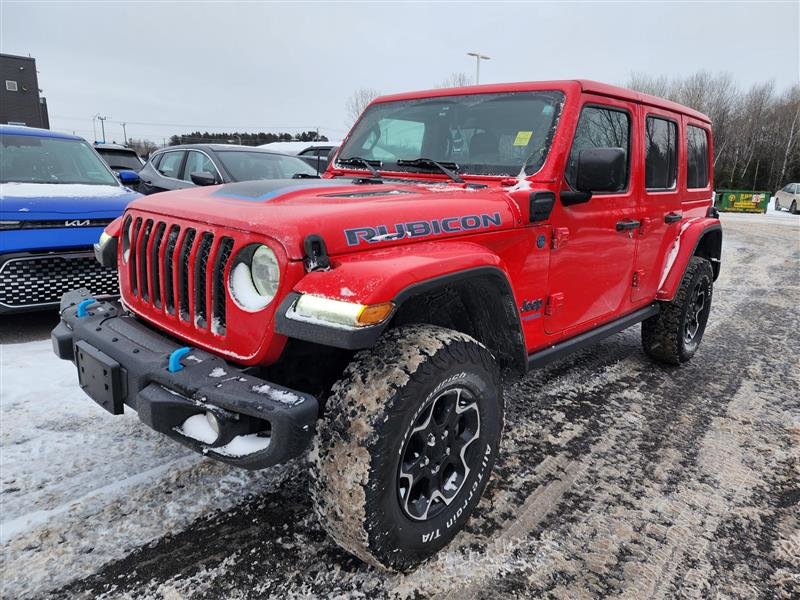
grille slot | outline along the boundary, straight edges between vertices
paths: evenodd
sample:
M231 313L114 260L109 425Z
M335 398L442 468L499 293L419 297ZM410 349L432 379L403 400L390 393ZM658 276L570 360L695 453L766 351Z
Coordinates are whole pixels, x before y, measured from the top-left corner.
M189 321L189 279L190 257L192 248L196 234L196 230L191 228L186 231L184 239L180 247L180 253L178 261L178 310L181 319Z
M144 227L141 240L140 240L138 249L139 257L139 285L141 292L141 296L144 301L149 300L148 269L148 264L147 247L153 225L153 221L148 219L144 223Z
M165 303L168 314L175 314L174 270L174 258L177 242L180 232L180 227L174 224L170 229L164 254L162 258L164 267L165 279Z
M104 267L97 262L91 253L82 253L55 255L34 255L17 258L13 257L0 265L0 304L7 307L20 308L53 304L59 304L61 296L65 293L81 287L87 287L92 295L100 297L118 295L117 272L115 268Z
M130 286L133 294L138 296L137 267L137 253L136 245L138 241L139 232L142 221L142 218L137 218L133 224L131 234L132 246L129 256L129 270Z
M150 253L149 261L151 274L151 287L153 302L156 307L160 308L162 304L161 296L160 265L159 253L161 250L161 245L166 228L166 224L162 222L156 226L156 228Z
M226 327L226 299L225 270L231 256L233 248L233 239L228 237L223 237L221 241L214 261L213 272L212 295L212 319L211 328L212 332L220 335L224 335Z
M212 233L203 233L201 236L195 261L194 290L194 301L195 323L196 327L207 328L207 309L206 305L207 275L207 267L210 253L214 237Z

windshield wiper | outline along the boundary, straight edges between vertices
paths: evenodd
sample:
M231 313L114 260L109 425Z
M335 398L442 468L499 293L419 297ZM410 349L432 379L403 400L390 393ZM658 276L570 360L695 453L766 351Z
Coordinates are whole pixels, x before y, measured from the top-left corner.
M454 162L440 162L427 158L421 157L414 159L401 159L396 161L397 166L411 166L420 168L437 169L448 177L453 181L457 183L464 183L464 181L456 172L460 167Z
M356 156L352 156L354 157L340 158L336 160L337 163L347 165L362 165L368 170L375 179L382 180L382 177L377 169L372 165L382 166L382 162L378 160L370 160Z

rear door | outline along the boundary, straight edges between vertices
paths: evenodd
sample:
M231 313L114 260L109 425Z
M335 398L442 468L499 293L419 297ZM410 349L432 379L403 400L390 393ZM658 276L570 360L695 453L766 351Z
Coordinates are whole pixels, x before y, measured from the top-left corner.
M582 107L564 175L565 182L561 189L574 188L579 150L590 148L622 148L627 152L627 179L618 191L593 194L588 202L566 206L561 202L553 216L555 231L550 266L550 292L546 306L545 331L552 334L574 328L585 329L612 318L628 307L636 241L634 236L638 220L638 208L635 191L638 184L636 169L632 168L632 156L641 151L633 133L637 107L632 103L600 96L584 95Z
M636 256L631 291L631 302L636 303L648 298L654 298L660 281L664 260L680 229L683 216L681 210L681 195L684 189L686 159L684 144L682 139L680 115L642 105L642 118L638 126L642 129L638 135L643 140L642 159L644 163L644 176L639 185L639 218L641 225L636 234Z

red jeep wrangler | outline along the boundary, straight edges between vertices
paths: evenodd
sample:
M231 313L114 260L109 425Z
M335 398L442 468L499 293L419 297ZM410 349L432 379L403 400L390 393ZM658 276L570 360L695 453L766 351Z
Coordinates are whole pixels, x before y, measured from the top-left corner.
M210 457L249 469L261 469L300 455L310 446L311 488L321 523L338 543L369 563L406 570L445 546L462 527L482 495L498 452L503 420L502 373L521 375L641 321L644 352L658 361L679 365L696 352L709 316L713 282L719 273L722 231L711 201L711 131L707 116L659 98L589 81L556 81L444 89L383 97L372 102L352 129L322 179L264 180L185 190L138 199L106 231L94 250L101 263L119 265L121 302L95 302L84 289L65 294L53 340L57 356L76 362L81 388L111 414L130 406L145 424Z

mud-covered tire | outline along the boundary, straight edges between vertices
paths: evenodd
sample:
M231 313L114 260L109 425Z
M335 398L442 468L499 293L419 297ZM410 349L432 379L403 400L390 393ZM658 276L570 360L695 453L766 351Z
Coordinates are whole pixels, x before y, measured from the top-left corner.
M645 353L657 361L675 365L688 361L695 353L702 339L709 315L713 293L713 270L709 261L700 257L692 256L689 262L676 295L672 301L661 303L659 314L642 321L642 342ZM698 304L698 298L702 299L702 308Z
M408 570L446 546L466 522L488 483L499 447L503 418L503 400L498 367L489 351L469 335L430 325L410 325L391 330L372 348L358 353L330 392L311 452L311 489L316 512L323 527L339 545L368 563L401 571ZM413 506L408 484L416 480L400 469L419 468L460 470L450 487L441 487L451 498L430 502L424 514L414 508L424 506L425 493L419 492L437 478L428 474L431 482L420 476ZM420 454L429 461L408 467ZM443 416L445 407L462 406L462 413L457 408ZM440 422L457 423L439 430ZM419 447L421 437L432 442ZM460 463L451 463L456 454Z

